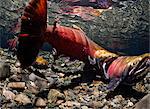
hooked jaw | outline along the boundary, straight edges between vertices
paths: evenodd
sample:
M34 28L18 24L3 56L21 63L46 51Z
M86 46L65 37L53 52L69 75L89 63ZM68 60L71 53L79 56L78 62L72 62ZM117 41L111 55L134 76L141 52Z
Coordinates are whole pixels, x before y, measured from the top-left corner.
M149 69L150 71L150 59L149 57L133 56L134 57L130 56L132 57L127 57L120 59L120 63L119 62L118 63L119 59L117 59L111 64L109 68L113 66L114 66L114 70L115 68L118 73L117 75L113 74L116 73L112 71L112 73L108 68L108 70L107 74L108 73L111 80L108 86L108 89L109 87L111 91L112 90L113 90L121 83L128 85L135 85L136 83L141 81L145 77L148 72ZM117 79L115 78L117 78L119 77L118 81L116 81L120 83L118 84L117 85L115 81L114 83L112 81ZM110 87L112 83L113 84L115 84L114 87L111 88ZM116 64L120 64L119 66L115 65ZM123 66L125 67L122 67Z
M121 84L131 85L135 85L135 84L143 79L149 71L150 69L150 56L144 55L140 55L142 56L122 56L112 60L110 59L109 58L107 62L106 59L102 62L103 61L99 61L98 64L102 70L106 79L111 81L110 82L105 90L113 91Z

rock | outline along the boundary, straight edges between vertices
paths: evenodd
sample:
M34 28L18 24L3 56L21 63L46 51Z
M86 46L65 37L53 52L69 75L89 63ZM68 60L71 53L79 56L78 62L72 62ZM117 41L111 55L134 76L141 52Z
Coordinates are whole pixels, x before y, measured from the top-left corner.
M22 79L20 75L16 74L12 75L9 79L11 81L17 81L18 82L22 80L20 79Z
M97 109L98 108L102 108L104 104L100 101L93 101L93 107Z
M135 104L135 109L149 109L150 107L150 94L148 94L144 97L143 97L140 101Z
M38 56L40 57L37 57L35 61L35 65L34 66L38 68L43 69L48 67L48 61L43 58L44 57Z
M127 105L127 107L132 107L133 105L133 104L130 100Z
M25 83L26 82L11 82L9 83L8 83L7 87L9 87L15 89L25 89L26 88Z
M48 81L46 80L36 80L35 83L36 87L37 85L38 87L40 90L40 91L45 89L49 87L48 85Z
M55 89L51 89L48 94L48 102L51 103L56 103L58 101L56 100L63 99L64 99L65 95L64 97L64 94L63 94L57 90Z
M39 87L40 90L42 90L46 88L48 88L48 81L45 79L38 76L33 73L32 73L29 75L29 79L34 82L35 85Z
M86 106L81 106L81 109L90 109Z
M0 80L4 79L10 76L10 68L9 64L4 61L0 60Z
M31 82L27 83L27 89L26 90L34 94L37 94L39 92L39 88L33 83L35 82Z
M15 67L20 67L21 65L21 64L18 60L15 64Z
M72 107L73 105L72 101L67 101L63 104L68 107Z
M50 77L46 77L46 78L48 81L48 83L49 87L53 86L55 84L56 80Z
M45 100L41 98L37 98L35 105L35 106L40 107L46 107L46 101Z
M59 100L55 103L58 105L59 105L65 101L63 100Z
M33 73L32 72L29 76L29 79L34 82L38 77L38 76Z
M23 70L19 67L15 67L14 64L11 68L11 72L16 73L21 73L22 71Z
M9 91L10 90L3 89L3 96L5 96L6 100L14 100L16 96L13 92Z
M29 96L27 96L23 93L16 95L15 101L16 101L21 104L26 105L31 103L31 100L27 97Z
M58 73L59 77L64 77L66 75L63 73L59 73L59 75Z
M65 99L66 101L75 100L77 98L76 94L73 93L73 90L66 90L64 91Z

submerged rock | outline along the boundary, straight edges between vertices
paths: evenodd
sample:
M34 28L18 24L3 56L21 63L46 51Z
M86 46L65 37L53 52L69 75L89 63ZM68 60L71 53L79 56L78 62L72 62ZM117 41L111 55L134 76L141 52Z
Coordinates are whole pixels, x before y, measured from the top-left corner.
M3 96L5 96L6 100L14 100L16 96L13 92L5 89L3 89Z
M25 89L26 87L26 86L25 82L12 82L8 83L7 87L15 89Z
M0 80L5 79L10 76L10 65L4 61L0 60Z
M64 97L64 94L63 94L57 90L55 89L51 89L48 94L48 102L51 103L56 103L58 101L56 100L63 99L64 99L65 95Z
M46 107L46 101L45 100L41 98L37 98L35 105L35 106L40 107Z
M136 102L135 109L146 109L150 108L150 94L147 94L146 96L141 99L137 104Z
M16 101L21 104L26 105L31 103L31 101L28 96L27 96L23 93L16 95L15 101Z

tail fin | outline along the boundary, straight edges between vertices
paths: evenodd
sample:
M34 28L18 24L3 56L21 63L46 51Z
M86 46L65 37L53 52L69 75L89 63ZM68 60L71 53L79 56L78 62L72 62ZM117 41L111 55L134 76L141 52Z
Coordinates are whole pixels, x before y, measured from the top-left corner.
M19 42L17 50L17 57L19 60L21 64L22 68L25 68L29 66L34 62L43 43L42 38L42 37L45 32L47 25L47 0L31 0L27 6L25 8L24 13L21 18L21 32L18 39Z
M27 6L26 6L23 14L21 18L21 33L23 33L24 35L24 33L37 35L38 33L38 35L42 33L46 30L47 22L47 0L31 0Z

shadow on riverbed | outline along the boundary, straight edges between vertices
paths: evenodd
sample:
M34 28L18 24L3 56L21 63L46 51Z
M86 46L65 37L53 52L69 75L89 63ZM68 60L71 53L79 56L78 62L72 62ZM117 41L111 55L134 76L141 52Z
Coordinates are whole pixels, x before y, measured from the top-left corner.
M144 97L147 93L141 92L139 92L132 88L132 86L123 85L119 85L121 86L118 86L118 88L115 88L117 89L113 92L108 93L106 97L106 99L112 98L117 95L121 95L125 98L133 98L138 100Z

